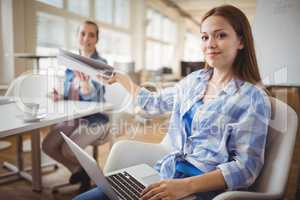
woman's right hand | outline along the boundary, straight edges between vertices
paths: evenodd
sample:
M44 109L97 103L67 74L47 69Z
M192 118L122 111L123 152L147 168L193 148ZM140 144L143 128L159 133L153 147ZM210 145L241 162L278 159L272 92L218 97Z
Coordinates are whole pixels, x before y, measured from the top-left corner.
M122 85L129 93L135 97L137 94L140 88L139 86L134 83L128 75L117 72L114 72L113 76L109 78L103 76L99 74L97 77L98 79L106 84L110 84L109 85L117 82L118 83Z
M97 76L98 80L101 80L99 81L106 83L104 84L108 84L110 85L117 82L117 76L120 76L121 74L114 72L112 76L108 78L108 77L103 76L99 74Z

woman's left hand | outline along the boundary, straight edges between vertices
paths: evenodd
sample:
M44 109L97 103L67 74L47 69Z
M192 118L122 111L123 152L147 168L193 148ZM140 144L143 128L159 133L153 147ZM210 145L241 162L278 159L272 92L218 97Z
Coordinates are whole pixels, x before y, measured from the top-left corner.
M87 82L88 82L90 77L87 75L86 75L83 73L75 70L74 73L77 78L82 81Z
M163 180L157 183L152 184L142 191L141 196L141 200L154 200L158 199L167 200L175 200L180 199L189 195L190 195L188 188L189 188L188 184L186 183L185 179L171 179L167 180Z

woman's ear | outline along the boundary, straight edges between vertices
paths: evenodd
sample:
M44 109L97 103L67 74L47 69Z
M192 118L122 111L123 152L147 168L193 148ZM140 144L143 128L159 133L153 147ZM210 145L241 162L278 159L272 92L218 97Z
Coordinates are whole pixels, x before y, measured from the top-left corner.
M240 37L238 49L241 50L244 48L244 45L242 37Z

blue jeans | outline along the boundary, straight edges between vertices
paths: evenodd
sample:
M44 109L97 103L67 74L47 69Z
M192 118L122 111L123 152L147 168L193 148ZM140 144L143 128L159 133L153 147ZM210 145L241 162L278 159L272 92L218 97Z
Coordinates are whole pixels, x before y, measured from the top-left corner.
M109 198L105 195L101 189L102 188L97 187L95 188L94 188L90 190L75 197L73 200L109 200Z
M109 200L109 198L105 195L101 189L102 188L97 187L95 188L90 190L75 197L73 200ZM210 200L212 199L220 193L222 192L220 191L216 191L214 192L210 192L198 193L196 194L197 198L197 200Z

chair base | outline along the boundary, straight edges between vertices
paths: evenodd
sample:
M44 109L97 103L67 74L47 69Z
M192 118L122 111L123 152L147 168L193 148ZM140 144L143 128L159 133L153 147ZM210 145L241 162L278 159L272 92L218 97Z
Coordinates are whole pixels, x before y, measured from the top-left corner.
M32 169L31 167L23 169L24 170L19 170L18 167L13 164L8 162L4 162L3 164L3 168L4 168L10 172L0 175L0 184L4 184L10 182L20 180L20 179L24 179L30 182L32 182L32 176L30 172L32 171ZM52 162L50 162L42 164L41 169L43 170L42 173L47 173L52 171L56 171L58 169L58 165L57 164ZM51 168L53 169L48 169Z

